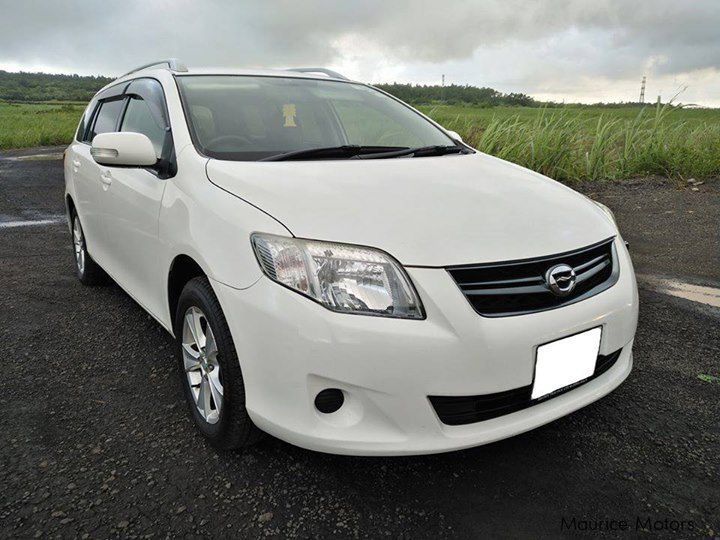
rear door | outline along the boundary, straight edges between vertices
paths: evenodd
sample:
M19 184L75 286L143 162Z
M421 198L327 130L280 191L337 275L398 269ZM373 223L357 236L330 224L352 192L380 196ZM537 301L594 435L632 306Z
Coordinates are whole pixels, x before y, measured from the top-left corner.
M167 178L173 174L174 152L162 85L154 79L144 78L132 81L125 92L126 106L117 131L142 133L150 139L155 149L158 162L155 167L115 167L101 166L108 185L103 201L103 208L108 255L106 269L123 288L149 311L157 316L163 313L164 299L164 274L159 267L159 259L158 218Z

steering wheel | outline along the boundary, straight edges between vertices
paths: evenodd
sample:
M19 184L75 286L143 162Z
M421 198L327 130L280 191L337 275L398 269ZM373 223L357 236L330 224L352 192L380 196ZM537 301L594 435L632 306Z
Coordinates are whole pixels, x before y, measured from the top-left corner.
M207 142L205 146L209 148L212 148L218 144L222 146L222 143L233 142L240 143L241 146L251 146L252 144L250 140L244 136L232 134L218 136L214 138Z

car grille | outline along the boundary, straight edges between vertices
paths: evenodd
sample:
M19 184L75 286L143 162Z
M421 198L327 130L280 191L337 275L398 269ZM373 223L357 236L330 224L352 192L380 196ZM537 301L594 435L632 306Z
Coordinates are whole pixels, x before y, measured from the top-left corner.
M533 400L531 396L532 390L532 384L527 386L502 392L473 396L429 396L430 401L441 422L447 425L463 425L492 419L521 410L571 390L598 377L610 369L616 362L620 356L622 348L610 354L598 356L595 370L592 376L548 395Z
M577 250L557 255L532 259L506 262L448 267L448 271L475 310L482 316L491 317L513 316L538 312L556 308L577 302L604 291L616 283L618 278L618 264L612 237L599 243ZM545 275L548 270L559 264L566 264L574 269L576 276L576 286L568 296L556 296L546 284Z

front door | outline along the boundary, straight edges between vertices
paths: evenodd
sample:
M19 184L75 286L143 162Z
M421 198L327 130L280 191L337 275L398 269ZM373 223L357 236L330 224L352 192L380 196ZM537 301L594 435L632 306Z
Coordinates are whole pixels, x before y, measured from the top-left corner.
M93 137L97 134L115 131L122 111L124 107L124 100L122 96L114 96L109 99L101 101L89 127L87 134L83 135L83 142L76 142L72 144L69 156L71 160L70 164L75 188L76 208L82 224L88 252L101 267L105 268L109 253L106 239L103 209L107 188L103 174L105 168L94 161L90 152L90 143Z
M103 219L108 256L105 268L118 283L137 301L157 317L165 312L164 300L165 274L159 263L159 215L166 183L160 167L172 153L172 139L167 120L164 97L160 83L153 79L139 79L132 82L125 92L127 106L121 120L119 131L137 132L148 136L155 148L158 159L158 167L134 168L101 166L103 180L107 186L103 206Z

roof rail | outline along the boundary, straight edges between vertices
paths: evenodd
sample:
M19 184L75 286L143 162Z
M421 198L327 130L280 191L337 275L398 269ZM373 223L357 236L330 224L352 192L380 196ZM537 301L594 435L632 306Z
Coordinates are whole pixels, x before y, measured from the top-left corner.
M321 73L333 78L344 80L349 80L348 78L341 74L335 71L329 69L317 67L310 68L290 68L286 71L291 71L303 73Z
M117 78L120 78L153 66L166 64L171 71L180 72L187 72L188 68L181 62L176 58L171 58L169 59L161 60L142 65L133 69Z

